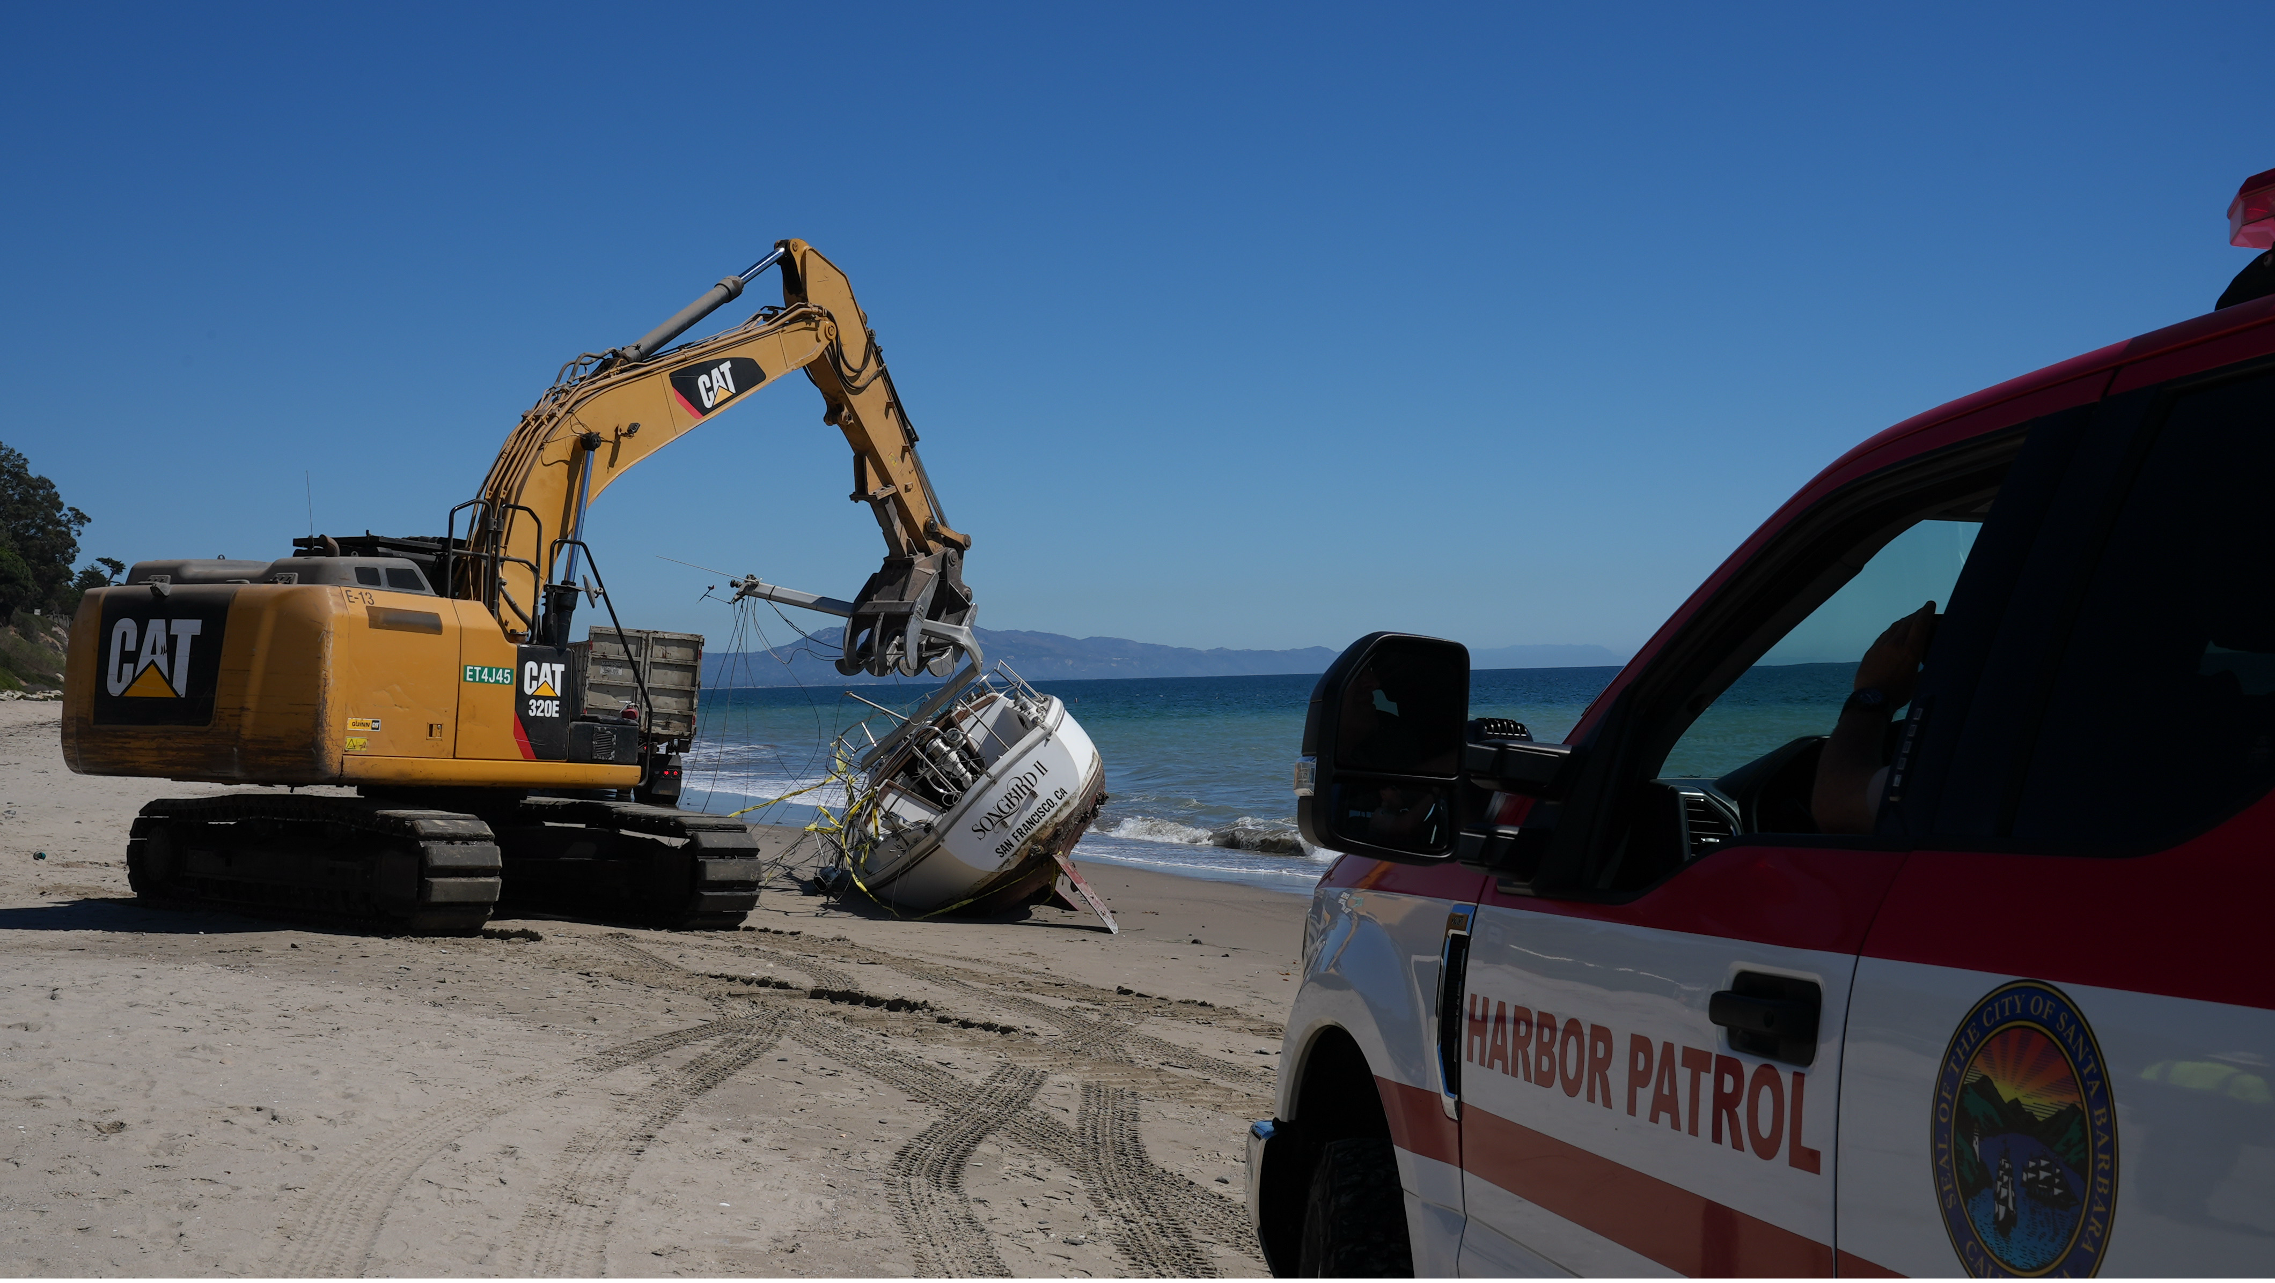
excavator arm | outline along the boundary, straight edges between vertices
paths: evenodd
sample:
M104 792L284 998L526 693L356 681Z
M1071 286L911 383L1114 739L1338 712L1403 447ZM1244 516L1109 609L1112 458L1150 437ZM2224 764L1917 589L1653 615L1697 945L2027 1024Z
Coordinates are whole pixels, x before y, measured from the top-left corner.
M475 498L452 513L449 592L485 603L507 631L551 644L566 644L576 599L584 514L596 497L634 464L792 371L801 369L825 400L824 421L839 428L854 452L854 499L870 504L888 547L884 565L841 612L848 614L840 671L886 673L946 672L968 630L973 600L961 580L961 559L971 540L947 525L879 346L842 270L801 240L785 240L767 258L721 283L634 345L579 357L514 428ZM664 345L743 292L751 278L778 264L784 301L711 338L666 351ZM459 511L467 513L465 541L458 543Z

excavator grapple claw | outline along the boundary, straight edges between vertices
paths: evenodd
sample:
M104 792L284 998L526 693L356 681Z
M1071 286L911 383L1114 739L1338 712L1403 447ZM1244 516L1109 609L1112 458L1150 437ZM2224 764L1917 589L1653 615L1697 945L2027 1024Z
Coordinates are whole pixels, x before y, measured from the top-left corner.
M865 672L873 676L932 674L943 675L952 667L960 650L970 650L970 627L976 608L970 591L961 580L961 551L950 547L926 556L888 556L880 570L871 576L855 599L845 627L842 653L835 663L840 674Z

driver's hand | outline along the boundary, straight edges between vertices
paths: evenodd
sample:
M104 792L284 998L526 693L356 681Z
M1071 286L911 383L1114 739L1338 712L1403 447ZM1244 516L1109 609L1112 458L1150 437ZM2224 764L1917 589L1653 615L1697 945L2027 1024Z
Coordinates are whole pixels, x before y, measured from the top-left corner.
M1872 645L1861 659L1854 681L1854 689L1878 688L1885 692L1890 710L1909 702L1938 618L1935 601L1928 601L1921 609L1894 622Z

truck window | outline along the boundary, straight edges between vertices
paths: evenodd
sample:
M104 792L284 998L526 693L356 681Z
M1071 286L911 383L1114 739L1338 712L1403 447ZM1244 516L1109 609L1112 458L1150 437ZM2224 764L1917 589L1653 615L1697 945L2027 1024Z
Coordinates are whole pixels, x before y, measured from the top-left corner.
M1638 891L1745 835L1865 831L1874 815L1903 725L1901 699L1882 709L1887 725L1878 742L1849 743L1834 762L1823 759L1866 652L1897 621L1949 600L1994 504L2011 454L1974 459L1962 473L1923 475L1918 509L1884 509L1870 535L1846 534L1847 546L1812 547L1812 561L1785 573L1784 581L1806 574L1806 586L1780 588L1744 605L1753 630L1736 653L1699 653L1674 660L1697 669L1708 683L1630 733L1669 746L1620 789L1584 877L1593 890L1616 893ZM1820 828L1820 784L1825 798L1845 799L1831 829ZM1856 723L1870 736L1869 719Z
M1852 578L1790 630L1704 710L1672 748L1659 774L1669 777L1713 779L1722 777L1803 737L1827 735L1850 693L1859 658L1891 623L1930 601L1946 604L1980 527L1980 521L1940 517L1919 521L1880 548Z
M2147 849L2212 824L2263 794L2275 780L2275 506L2267 498L2268 479L2275 476L2275 378L2261 376L2179 396L2154 438L2117 514L2055 666L2035 744L2022 773L2010 831L2016 839L2090 849Z

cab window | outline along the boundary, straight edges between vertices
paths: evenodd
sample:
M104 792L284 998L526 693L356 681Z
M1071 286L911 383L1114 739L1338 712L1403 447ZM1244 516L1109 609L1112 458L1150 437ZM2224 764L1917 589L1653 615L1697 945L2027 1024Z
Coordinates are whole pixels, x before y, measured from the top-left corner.
M1918 522L1884 545L1851 579L1772 646L1694 721L1669 753L1661 775L1715 780L1797 739L1826 736L1852 688L1861 656L1892 623L1931 602L1946 604L1980 526L1980 519L1935 518Z
M2018 841L2077 849L2146 849L2211 825L2264 793L2275 781L2275 506L2267 498L2268 479L2275 476L2275 377L2262 376L2179 396L2152 439L2113 522L2042 697L2045 710L2017 790L2011 832Z
M1783 565L1726 588L1728 616L1722 623L1696 622L1696 647L1668 654L1666 686L1641 702L1625 738L1638 756L1588 860L1587 882L1598 892L1635 893L1745 834L1871 834L1905 725L1906 681L1892 681L1883 703L1842 714L1860 681L1860 664L1891 631L1910 639L1904 653L1924 658L1995 501L2015 443L2011 440L1955 472L1924 464L1917 485L1894 478L1877 500L1832 501L1817 528L1788 531L1798 548ZM1922 672L1918 657L1897 665L1907 681Z

